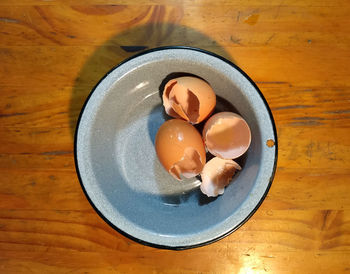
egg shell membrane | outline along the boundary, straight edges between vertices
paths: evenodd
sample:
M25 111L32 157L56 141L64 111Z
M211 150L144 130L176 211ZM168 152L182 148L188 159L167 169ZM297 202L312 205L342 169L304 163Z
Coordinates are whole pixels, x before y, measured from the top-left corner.
M197 124L207 118L214 110L216 103L216 97L214 92L210 86L205 81L195 77L181 77L169 81L165 86L163 94L163 103L166 113L171 116L176 118L180 117L193 124Z
M169 173L176 179L181 181L182 177L186 178L190 178L194 177L200 173L202 171L204 164L201 159L200 155L197 150L191 147L189 147L184 150L184 156L169 169Z
M251 135L250 130L248 125L242 117L237 114L228 112L224 112L213 115L207 122L204 128L203 133L204 138L206 147L210 153L218 157L225 159L234 159L239 157L245 153L249 147L251 140Z
M224 193L225 188L231 181L233 176L237 170L241 170L241 167L237 163L232 160L227 160L216 157L206 163L201 173L202 181L200 188L203 194L207 195L209 197L215 197Z

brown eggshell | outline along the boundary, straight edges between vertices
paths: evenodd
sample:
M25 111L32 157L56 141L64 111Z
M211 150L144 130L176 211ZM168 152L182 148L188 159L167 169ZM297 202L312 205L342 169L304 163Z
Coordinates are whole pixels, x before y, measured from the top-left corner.
M157 155L159 160L165 169L167 171L177 179L179 180L183 177L188 178L194 177L200 173L206 161L206 154L204 144L200 134L192 125L185 121L180 119L171 119L162 124L157 133L155 140L155 146Z
M202 183L200 187L201 192L209 197L215 197L224 193L224 188L230 183L233 176L236 170L241 170L241 167L237 163L232 160L222 159L218 157L214 157L214 158L207 162L204 167L201 173Z
M216 97L214 92L210 85L202 79L195 77L185 76L187 77L181 77L170 80L165 86L163 93L163 104L167 114L175 118L181 118L193 124L199 123L210 115L215 107L216 103Z
M209 118L204 127L203 132L203 138L206 146L209 152L214 155L221 158L226 159L234 159L239 157L245 153L249 147L251 142L251 132L249 127L245 120L242 117L235 113L229 112L222 112L216 114Z

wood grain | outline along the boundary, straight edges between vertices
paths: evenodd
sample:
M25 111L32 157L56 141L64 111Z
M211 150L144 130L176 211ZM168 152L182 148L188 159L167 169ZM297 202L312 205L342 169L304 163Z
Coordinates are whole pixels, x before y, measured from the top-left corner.
M43 1L37 0L2 0L0 7L0 273L316 273L341 273L350 271L350 164L350 91L349 76L350 56L350 6L347 1L255 0L246 1L134 0ZM235 233L209 246L178 252L150 248L131 241L109 227L94 211L85 197L75 174L73 152L73 135L78 115L85 99L96 82L110 69L124 59L134 54L138 48L150 48L163 45L189 45L213 51L231 60L243 69L259 86L270 106L276 121L279 141L279 156L276 176L268 196L256 214Z

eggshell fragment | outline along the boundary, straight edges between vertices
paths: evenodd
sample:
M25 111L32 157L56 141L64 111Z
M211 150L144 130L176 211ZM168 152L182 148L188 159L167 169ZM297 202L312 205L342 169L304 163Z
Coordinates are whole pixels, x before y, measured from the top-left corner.
M193 124L199 123L209 116L213 110L216 104L216 97L214 92L210 85L202 79L195 77L186 76L177 78L171 80L165 85L163 93L163 104L167 114L175 118L181 118Z
M180 119L171 119L162 124L157 133L155 140L155 147L158 158L165 169L176 179L181 180L182 177L189 178L196 176L201 172L206 161L206 154L204 144L200 134L192 125L185 121Z
M201 173L202 183L200 187L202 193L210 197L215 197L224 193L224 189L230 182L237 169L238 170L241 170L241 167L237 163L232 160L223 159L216 157L207 162L204 167Z
M172 107L172 106L169 100L169 95L172 89L177 83L178 82L174 79L172 80L171 80L165 85L162 97L163 99L163 105L165 109L165 112L170 116L176 118L181 118L180 115L178 115Z
M172 165L169 171L169 173L173 175L176 179L181 179L181 175L182 176L186 178L190 178L194 177L199 174L203 167L203 163L201 161L200 155L197 150L191 147L186 147L188 148L185 148L183 157L177 162Z
M251 140L251 134L249 126L243 118L237 114L230 112L222 112L214 115L207 121L204 127L203 132L203 138L206 146L209 152L214 155L221 158L226 159L234 159L239 157L245 153L249 147Z

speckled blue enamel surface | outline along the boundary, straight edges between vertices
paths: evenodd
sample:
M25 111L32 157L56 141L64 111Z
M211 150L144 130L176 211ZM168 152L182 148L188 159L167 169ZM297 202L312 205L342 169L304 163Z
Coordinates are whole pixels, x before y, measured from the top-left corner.
M185 248L204 244L220 238L241 225L255 210L264 197L273 177L276 160L276 146L268 147L265 142L270 139L277 142L272 118L261 95L250 81L237 69L228 63L217 57L198 50L183 48L167 48L147 52L127 61L109 73L97 86L89 98L81 115L76 135L76 161L78 173L85 192L97 211L115 227L126 234L145 243L166 248ZM252 134L252 143L247 153L238 160L243 168L234 178L232 183L227 187L224 194L215 199L210 199L200 193L199 187L200 181L196 178L180 182L172 178L163 168L157 159L154 147L155 134L162 123L168 118L164 112L161 99L160 85L167 76L177 72L194 74L206 80L213 88L217 95L217 111L236 111L249 123Z

